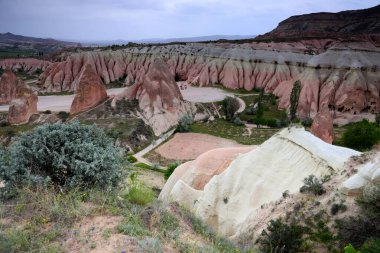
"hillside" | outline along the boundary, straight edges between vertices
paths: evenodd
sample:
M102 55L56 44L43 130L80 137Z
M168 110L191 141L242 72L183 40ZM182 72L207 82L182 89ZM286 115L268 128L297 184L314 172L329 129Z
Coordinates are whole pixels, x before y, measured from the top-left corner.
M0 33L0 58L18 57L35 56L40 56L46 53L57 51L70 47L77 47L82 45L77 43L62 41L57 40L49 38L39 38L16 35L8 32L6 33Z
M380 5L371 8L360 10L352 10L335 13L326 13L328 12L306 14L304 15L293 16L279 23L278 27L272 31L258 37L258 39L277 39L275 40L310 38L342 38L365 39L369 39L380 43Z

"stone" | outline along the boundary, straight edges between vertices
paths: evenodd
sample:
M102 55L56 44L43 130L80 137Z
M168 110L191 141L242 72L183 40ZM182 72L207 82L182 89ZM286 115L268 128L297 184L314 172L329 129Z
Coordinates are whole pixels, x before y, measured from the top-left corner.
M346 163L351 157L362 153L350 149L331 145L323 141L301 127L292 127L284 129L256 148L236 157L220 172L215 168L210 170L207 168L203 170L200 165L197 170L190 170L191 163L184 164L168 183L169 185L165 185L160 197L164 201L175 201L188 207L201 218L219 234L233 239L250 231L251 223L261 206L281 199L283 192L287 191L291 194L298 193L303 183L304 178L312 174L318 177L328 175L333 171L337 173L341 172L345 167ZM210 179L206 176L216 174Z
M8 67L4 72L0 78L0 105L3 104L8 104L10 103L12 99L16 98L18 89L21 87L25 85L22 81L18 79L14 73Z
M28 123L28 122L30 118L33 114L37 113L37 107L38 97L29 89L25 87L19 90L16 98L11 101L9 108L8 117L8 121L10 124L14 124L16 125Z
M319 112L318 113L314 119L311 128L311 133L312 133L317 137L330 144L332 144L334 135L333 130L333 119L329 110L328 109L324 109Z
M181 93L172 73L165 62L160 57L152 61L149 67L149 69L143 80L131 86L122 93L115 97L114 101L125 98L131 100L138 100L140 110L142 115L152 128L156 136L158 136L166 132L177 125L179 120L183 115L187 114L192 116L197 108L190 102L183 101Z
M107 99L107 93L104 85L100 77L96 73L93 69L89 63L83 69L74 82L76 89L76 94L73 101L71 105L70 112L72 114L76 114L88 110L93 107L97 105L101 102Z

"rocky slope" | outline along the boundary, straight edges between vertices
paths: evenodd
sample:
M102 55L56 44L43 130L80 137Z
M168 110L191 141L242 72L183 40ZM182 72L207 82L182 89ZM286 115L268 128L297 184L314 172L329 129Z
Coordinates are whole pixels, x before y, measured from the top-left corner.
M380 110L380 101L379 97L380 87L379 81L380 75L380 49L369 42L364 43L340 42L332 40L312 41L293 43L255 43L239 45L223 44L199 44L158 46L138 48L131 48L115 51L87 52L70 55L65 61L51 64L40 77L40 82L45 91L66 91L75 89L71 84L85 64L91 64L106 84L123 78L127 84L142 81L154 58L158 56L163 57L176 79L202 86L214 84L222 84L226 87L234 89L242 88L248 90L264 87L267 92L272 92L280 98L280 108L289 108L289 97L295 80L300 80L302 87L298 112L300 117L314 117L319 110L326 107L334 111L334 117L339 118L341 123L362 119L363 115L367 116Z
M258 37L258 39L277 40L303 38L346 38L363 40L371 40L380 44L380 5L371 8L360 10L343 11L336 13L327 13L327 12L293 16L279 23L278 27L272 31Z
M203 182L193 183L198 170L201 174L204 169L200 166L196 166L187 172L189 175L180 177L174 173L174 178L169 180L160 197L164 200L172 199L189 207L219 233L226 236L235 237L245 233L246 225L250 224L250 220L255 219L255 214L263 205L280 199L286 190L291 194L298 192L303 183L303 179L312 174L318 177L331 174L337 174L345 168L345 164L351 156L361 154L356 151L328 144L301 128L292 128L283 130L255 149L249 152L239 151L243 153L233 160L221 174L213 172L211 180L206 180L204 186L198 188L198 184ZM217 167L206 170L213 171L218 171ZM279 155L273 156L274 153Z
M124 92L118 95L114 100L115 102L120 99L137 100L141 111L142 116L150 125L157 136L167 131L178 124L179 119L184 115L193 115L197 109L192 103L184 101L178 86L175 81L173 76L165 62L161 59L157 57L151 64L147 73L142 81L135 84Z

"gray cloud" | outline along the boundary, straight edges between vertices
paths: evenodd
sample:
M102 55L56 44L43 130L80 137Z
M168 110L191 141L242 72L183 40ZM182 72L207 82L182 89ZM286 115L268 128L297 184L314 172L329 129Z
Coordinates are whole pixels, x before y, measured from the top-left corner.
M249 0L123 0L0 0L0 32L11 32L19 34L42 37L51 37L64 39L95 40L129 39L181 37L219 34L234 35L239 34L243 35L264 33L276 27L279 22L287 17L306 13L327 11L334 12L351 9L358 9L372 7L379 3L375 0L291 0L273 1Z

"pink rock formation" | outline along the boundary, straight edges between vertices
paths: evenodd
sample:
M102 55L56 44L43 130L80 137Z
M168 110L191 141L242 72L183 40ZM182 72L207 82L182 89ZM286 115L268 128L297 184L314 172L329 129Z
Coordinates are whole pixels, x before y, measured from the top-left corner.
M318 137L324 141L330 144L332 144L334 135L333 132L333 119L329 110L325 109L317 113L316 117L314 119L311 127L311 131L314 135Z
M114 100L115 101L123 98L130 99L137 99L139 102L139 107L142 112L142 116L148 121L154 132L157 136L167 131L178 124L178 120L185 114L193 115L195 108L191 103L183 101L181 93L170 70L165 62L161 59L157 58L150 64L148 73L145 76L143 81L139 82L128 88L125 92L118 95Z
M44 71L44 70L52 63L48 61L31 58L12 58L8 59L0 60L0 68L4 69L9 68L15 71L18 70L23 70L27 72L34 72L38 70Z
M107 93L104 85L101 79L95 72L92 68L90 64L87 64L82 70L74 82L74 86L76 87L76 94L72 103L70 110L70 114L75 114L79 112L85 111L89 109L103 101L107 98Z
M10 103L12 99L16 98L17 91L20 87L24 86L24 83L16 77L16 76L8 67L4 72L0 78L0 105L3 104L8 104Z
M192 161L187 162L177 167L166 183L160 194L160 199L168 199L169 195L177 181L181 180L190 186L197 190L203 190L205 185L210 181L213 176L218 175L224 171L237 156L239 154L243 154L249 152L255 148L252 146L245 147L241 147L221 148L211 150L206 152L201 155L196 159Z
M38 97L29 89L24 86L19 88L16 98L12 99L11 103L10 104L8 115L8 122L11 124L23 124L28 122L30 117L34 114L37 113L37 107Z

